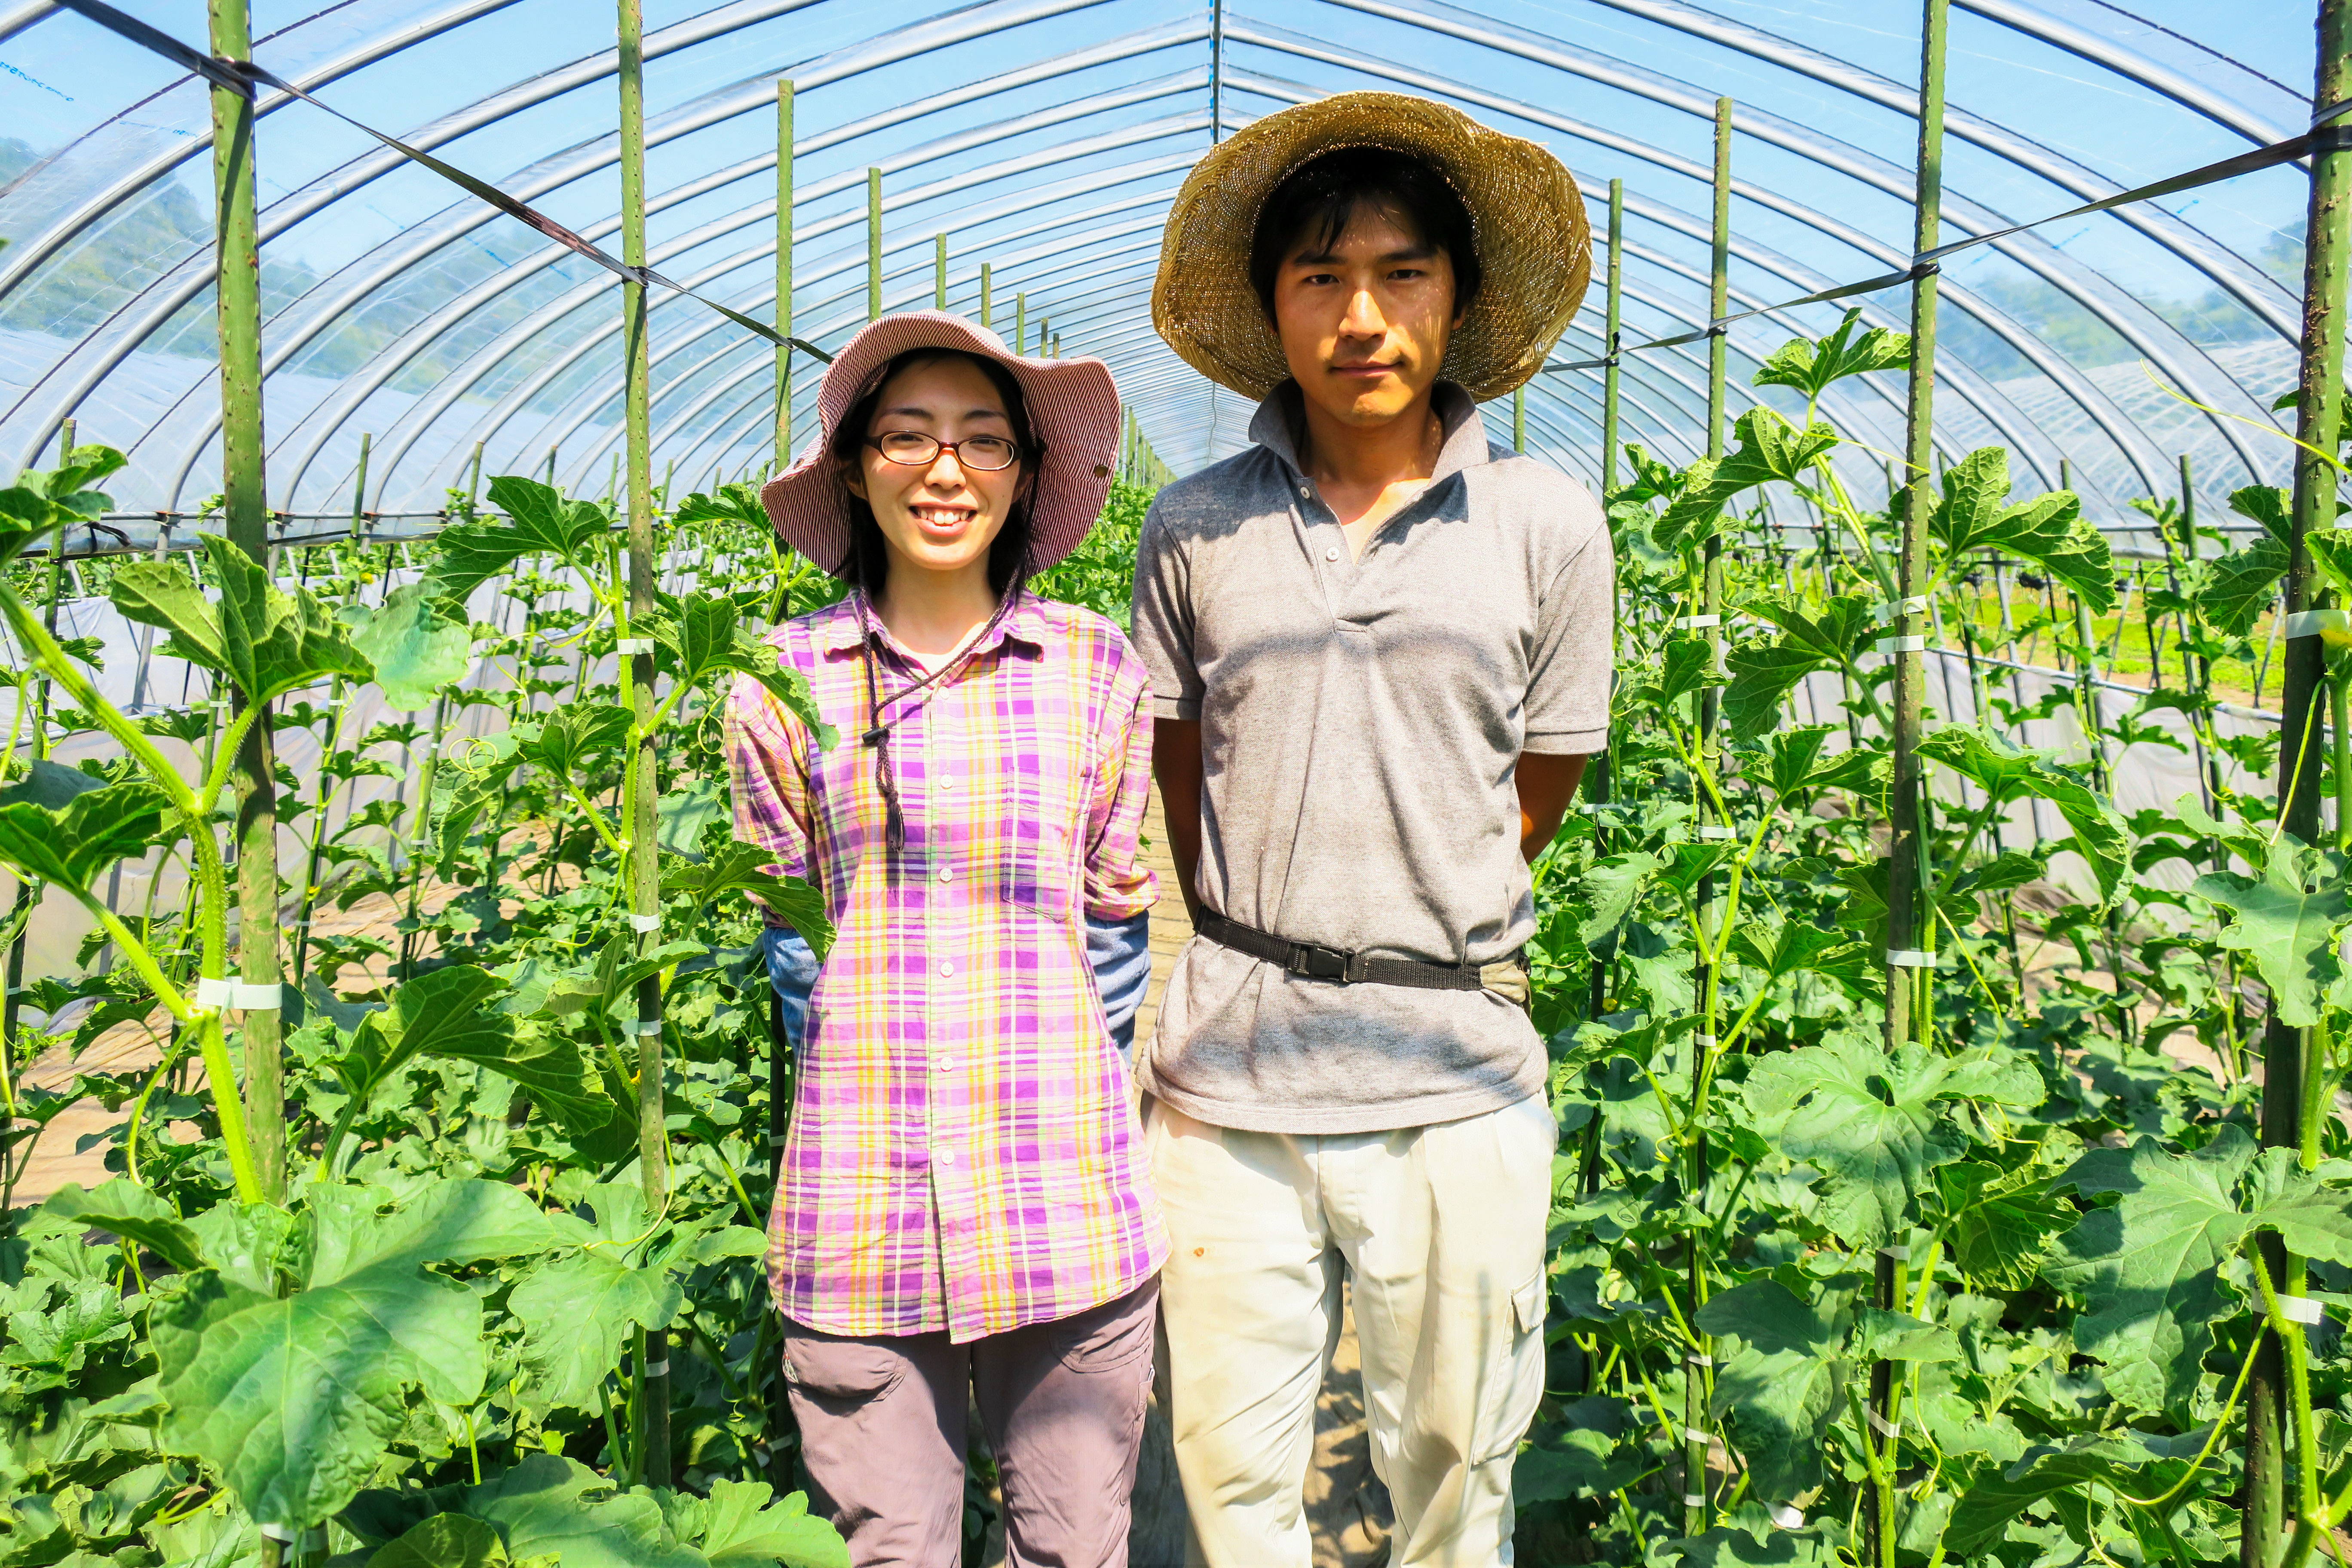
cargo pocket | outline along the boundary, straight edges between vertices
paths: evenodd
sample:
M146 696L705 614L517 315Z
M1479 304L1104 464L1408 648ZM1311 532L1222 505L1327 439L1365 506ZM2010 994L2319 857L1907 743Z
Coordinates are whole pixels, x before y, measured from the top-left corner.
M856 1340L797 1334L787 1336L783 1356L783 1375L792 1391L833 1414L845 1414L892 1391L904 1377L907 1363L903 1356L889 1349Z
M1548 1278L1541 1270L1511 1293L1507 1316L1479 1390L1471 1458L1473 1465L1511 1457L1532 1421L1541 1399L1547 1354L1544 1328L1548 1309Z

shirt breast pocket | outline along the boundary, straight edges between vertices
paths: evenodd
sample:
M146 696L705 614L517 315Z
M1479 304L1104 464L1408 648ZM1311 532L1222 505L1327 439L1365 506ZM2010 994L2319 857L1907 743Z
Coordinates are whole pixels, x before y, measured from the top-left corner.
M1084 780L1032 753L1006 759L1003 771L1003 787L1000 804L1003 852L998 881L1002 901L1055 921L1069 921L1076 902L1077 880L1075 803L1085 798Z

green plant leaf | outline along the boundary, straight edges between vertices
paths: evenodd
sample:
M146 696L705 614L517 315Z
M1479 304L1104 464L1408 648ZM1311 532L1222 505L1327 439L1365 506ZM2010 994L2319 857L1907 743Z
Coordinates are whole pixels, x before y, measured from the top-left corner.
M352 645L370 663L388 707L415 712L431 706L438 690L463 679L471 666L471 627L462 618L448 616L422 583L394 588L381 605L372 609L361 608L363 615L352 637Z
M629 1266L618 1248L608 1245L573 1253L541 1264L511 1290L509 1308L526 1328L525 1359L534 1376L523 1397L535 1409L597 1410L604 1377L616 1367L622 1347L633 1328L661 1329L674 1321L684 1301L677 1282L665 1272Z
M1955 1559L1969 1558L2000 1540L2009 1522L2032 1504L2096 1483L2128 1495L2151 1495L2167 1491L2207 1437L2204 1430L2169 1438L2129 1430L2078 1436L2059 1446L2038 1447L2005 1470L1981 1472L1956 1504L1942 1543ZM2147 1467L2170 1460L2153 1475Z
M534 1453L487 1483L464 1489L462 1511L495 1526L517 1563L535 1557L554 1558L565 1568L705 1568L708 1558L672 1537L656 1498L645 1490L617 1491L614 1482L573 1460L550 1454Z
M1778 1280L1750 1281L1709 1300L1696 1320L1704 1331L1735 1342L1737 1348L1717 1370L1710 1406L1727 1439L1748 1461L1759 1496L1786 1498L1819 1485L1823 1476L1822 1451L1827 1426L1834 1416L1850 1368L1838 1351L1840 1336Z
M2105 614L2115 602L2112 560L2104 536L2081 515L2079 498L2071 491L2054 491L2015 505L2004 504L2011 488L2006 447L1984 447L1972 452L1945 472L1942 496L1929 521L1931 536L1942 546L1948 566L1977 548L1997 548L2036 563L2074 591L2095 614Z
M161 650L226 675L250 702L259 703L338 675L360 681L373 679L371 663L351 642L342 626L317 597L299 585L290 595L271 584L267 572L238 547L219 535L202 535L205 570L217 595L208 600L182 569L167 563L139 560L118 568L109 589L113 602L126 618L170 633Z
M2053 762L2049 752L2021 748L1987 731L1958 722L1948 724L1920 740L1917 754L1947 765L1988 791L1999 802L2035 796L2049 800L2074 830L2073 843L2092 868L2105 899L2114 899L2129 869L2131 837L2118 812L2072 771Z
M675 514L675 521L681 524L715 521L738 521L763 531L770 526L770 520L757 495L758 488L746 482L731 482L720 486L716 493L692 492L680 502Z
M1934 1167L1957 1157L1968 1148L1968 1135L1937 1107L1940 1100L1974 1099L2017 1106L2039 1105L2045 1094L2039 1073L2028 1059L1988 1047L1947 1057L1906 1043L1889 1058L1834 1036L1831 1042L1767 1057L1752 1069L1743 1089L1760 1132L1786 1157L1824 1172L1819 1219L1853 1245L1875 1244L1905 1226L1909 1198L1925 1186Z
M502 1568L511 1561L496 1530L486 1522L456 1512L433 1515L377 1551L367 1559L366 1568Z
M46 536L78 521L95 519L114 509L111 499L90 488L125 466L127 460L121 451L97 444L75 447L56 470L24 470L14 485L0 490L0 567L6 566L40 543Z
M483 583L509 570L517 560L530 554L554 553L579 563L587 546L614 531L613 518L600 506L589 501L566 500L551 487L522 476L506 475L491 479L488 488L490 503L506 515L506 522L484 521L454 524L435 537L436 552L421 585L430 597L463 602Z
M2282 488L2263 485L2251 485L2233 490L2228 500L2231 511L2261 525L2271 539L2283 545L2292 542L2292 498L2290 492Z
M1684 636L1672 638L1665 646L1660 690L1662 702L1670 704L1693 692L1722 683L1722 678L1712 669L1713 650L1704 638Z
M1654 526L1653 538L1661 549L1675 552L1701 542L1715 531L1721 507L1742 492L1774 479L1794 483L1815 460L1840 444L1836 431L1825 424L1814 423L1801 433L1775 410L1759 405L1739 416L1734 427L1738 447L1717 463L1702 458L1688 468L1686 485Z
M578 784L592 759L604 758L625 745L635 718L628 709L614 703L574 701L552 709L541 721L537 733L520 743L520 755L533 765Z
M1772 733L1768 744L1769 766L1766 776L1775 796L1787 796L1806 787L1829 736L1836 731L1834 726L1818 724L1795 727Z
M773 863L773 851L737 842L700 865L672 866L665 870L662 887L663 895L689 894L698 905L712 903L730 893L741 892L753 896L801 935L822 963L835 936L824 891L793 876L778 877L766 868Z
M2284 832L2271 848L2260 882L2231 872L2209 872L2193 882L2190 891L2231 911L2234 917L2216 939L2222 947L2246 953L2271 991L2281 1020L2298 1028L2316 1024L2321 994L2344 973L2335 940L2352 915L2346 895L2344 856L2307 846Z
M0 807L0 861L26 875L86 895L102 871L118 861L142 852L163 835L170 800L160 788L142 778L78 792L62 809L51 810L12 790ZM33 791L55 791L58 784L52 774L33 781Z
M2074 1205L2051 1193L2052 1183L2030 1171L2011 1173L1983 1162L1959 1162L1937 1168L1937 1185L1950 1224L1947 1232L1956 1267L1969 1279L2000 1289L2020 1289L2029 1282L2052 1240L2073 1226L2079 1215Z
M2290 565L2288 545L2264 533L2204 566L2203 585L2194 597L2200 616L2215 629L2233 637L2247 635L2276 598L2277 585Z
M345 1050L328 1057L327 1065L362 1107L383 1084L420 1055L467 1061L515 1080L534 1100L574 1128L603 1126L612 1111L574 1044L561 1037L521 1031L512 1015L492 1010L507 991L505 980L472 965L452 965L421 974L394 989L390 1008L363 1017Z
M845 1543L827 1521L809 1514L807 1495L797 1491L772 1503L772 1488L762 1482L743 1482L723 1478L712 1482L703 1531L696 1543L714 1568L773 1568L780 1563L790 1568L849 1568L851 1561Z
M175 1210L154 1191L120 1175L88 1192L76 1183L66 1183L42 1205L40 1212L107 1232L149 1249L175 1270L189 1271L205 1266L196 1236L181 1223Z
M1784 343L1751 375L1751 384L1789 386L1814 401L1835 381L1852 375L1909 366L1911 355L1909 334L1885 328L1873 328L1857 338L1852 336L1863 312L1857 309L1847 310L1834 331L1817 341L1800 337Z

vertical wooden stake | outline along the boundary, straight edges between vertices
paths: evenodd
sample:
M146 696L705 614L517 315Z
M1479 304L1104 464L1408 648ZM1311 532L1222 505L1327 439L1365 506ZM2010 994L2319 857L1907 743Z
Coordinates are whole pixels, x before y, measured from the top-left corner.
M992 264L983 263L981 269L980 296L980 320L983 327L992 330Z
M943 231L935 237L935 308L944 312L948 307L948 266L949 258L947 237Z

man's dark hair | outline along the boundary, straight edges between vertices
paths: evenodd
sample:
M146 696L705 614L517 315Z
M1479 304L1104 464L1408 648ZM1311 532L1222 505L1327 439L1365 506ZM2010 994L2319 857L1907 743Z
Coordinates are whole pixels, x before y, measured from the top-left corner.
M889 383L904 369L936 361L961 359L976 365L995 387L1005 407L1023 472L1023 481L1005 521L991 545L988 572L991 587L1000 599L1031 574L1032 500L1045 446L1033 432L1018 381L1004 365L988 357L944 348L919 348L895 356L835 431L830 452L840 466L836 478L848 515L849 548L834 574L849 588L865 590L869 599L878 597L887 578L889 558L885 537L867 500L849 489L843 476L857 469L876 408Z
M1469 212L1458 194L1435 167L1409 154L1381 147L1359 146L1328 151L1303 163L1284 178L1262 204L1250 248L1249 278L1270 322L1275 320L1275 284L1281 266L1303 240L1324 251L1336 245L1358 212L1369 206L1390 216L1450 258L1454 279L1454 316L1458 319L1475 297L1482 279Z

